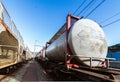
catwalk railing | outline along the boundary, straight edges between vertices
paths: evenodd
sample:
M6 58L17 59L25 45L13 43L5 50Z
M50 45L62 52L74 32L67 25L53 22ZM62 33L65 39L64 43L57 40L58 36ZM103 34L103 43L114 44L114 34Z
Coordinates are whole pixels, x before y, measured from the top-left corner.
M19 42L19 43L23 45L23 39L15 24L11 18L9 14L2 3L1 1L0 4L0 18L7 26L12 32L14 36L16 36Z

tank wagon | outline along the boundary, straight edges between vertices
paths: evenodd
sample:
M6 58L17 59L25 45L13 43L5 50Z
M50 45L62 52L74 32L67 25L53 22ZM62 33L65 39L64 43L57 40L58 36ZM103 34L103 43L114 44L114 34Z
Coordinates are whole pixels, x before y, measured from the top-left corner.
M66 23L62 26L54 36L47 42L45 46L36 56L36 60L41 63L41 65L47 69L45 70L50 69L54 71L55 72L57 77L59 74L55 70L69 74L72 74L77 77L83 80L89 80L106 82L118 81L120 76L120 70L113 68L109 68L109 60L114 60L114 58L106 58L108 48L106 38L101 26L95 22L89 19L79 18L70 14L67 17Z
M25 61L25 55L23 55L24 47L24 42L22 37L15 24L11 18L9 14L2 3L1 1L0 4L0 70L5 70L3 71L8 72L12 69L15 68L24 61Z
M72 18L70 19L69 15L68 17L68 23L64 24L61 29L57 32L47 44L45 50L45 54L44 52L46 58L50 61L56 62L61 63L59 62L63 63L69 60L68 58L72 57L71 62L72 63L76 63L81 65L90 66L92 63L92 66L100 66L103 62L106 57L107 51L107 43L105 35L101 27L95 22L89 19L80 19L76 17L70 15ZM93 59L91 63L90 62L90 58L94 58L96 59ZM42 55L44 54L40 54L40 56ZM41 53L43 51L42 49ZM67 60L66 58L67 56Z

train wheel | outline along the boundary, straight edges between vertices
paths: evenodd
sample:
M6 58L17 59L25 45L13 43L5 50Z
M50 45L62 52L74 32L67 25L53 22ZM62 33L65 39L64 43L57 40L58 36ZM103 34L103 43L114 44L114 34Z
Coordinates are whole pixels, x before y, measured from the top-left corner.
M10 72L10 68L8 68L10 67L6 68L5 73L9 74Z
M15 66L12 67L16 70L18 68Z

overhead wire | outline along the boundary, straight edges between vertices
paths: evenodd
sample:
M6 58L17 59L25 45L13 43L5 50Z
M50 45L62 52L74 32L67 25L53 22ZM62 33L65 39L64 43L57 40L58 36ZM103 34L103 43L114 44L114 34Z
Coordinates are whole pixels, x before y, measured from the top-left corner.
M88 10L89 9L94 5L97 0L96 0L93 2L94 3L90 5L89 8L84 11L83 14L84 15Z
M78 13L77 16L79 16L88 6L89 8L89 4L90 6L94 0L92 0L81 10L82 11Z
M120 19L118 19L108 24L102 26L105 27L106 27L110 25L120 21Z
M100 24L105 22L109 20L118 15L120 15L120 12L119 12L114 15L100 22Z
M106 0L102 0L99 4L86 15L86 17L90 16L99 6L103 4ZM89 10L87 8L92 4L94 0L90 1L77 15L78 17L85 9ZM114 15L100 22L101 23L103 23L107 21L120 14L120 12L119 12ZM106 27L110 25L120 21L120 19L118 19L116 20L111 22L105 25L102 26L105 27ZM82 6L85 4L86 0L84 0L81 4L75 11L73 14L75 14L80 8ZM85 13L85 12L84 11L84 13Z
M93 13L99 6L103 4L104 1L105 3L105 0L102 0L93 10L86 15L86 17L87 17Z
M77 8L73 14L73 15L79 10L82 5L84 5L84 3L88 0L84 0L78 8Z

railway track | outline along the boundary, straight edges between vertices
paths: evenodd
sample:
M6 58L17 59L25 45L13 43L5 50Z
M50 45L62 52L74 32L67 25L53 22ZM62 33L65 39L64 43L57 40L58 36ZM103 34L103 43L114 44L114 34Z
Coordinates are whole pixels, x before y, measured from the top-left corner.
M48 63L40 63L44 68L45 66L45 69L50 71L52 73L49 73L54 75L55 78L56 76L56 81L60 80L61 81L88 81L103 82L119 82L120 80L120 69L112 68L93 68L82 66L79 68L70 67L68 70L64 68L66 67L63 65L58 65L54 63L50 62L46 62Z
M29 65L28 64L24 64L24 65L9 73L3 72L5 71L1 72L0 73L0 82L21 82L22 78L26 71ZM23 69L25 70L22 70Z

